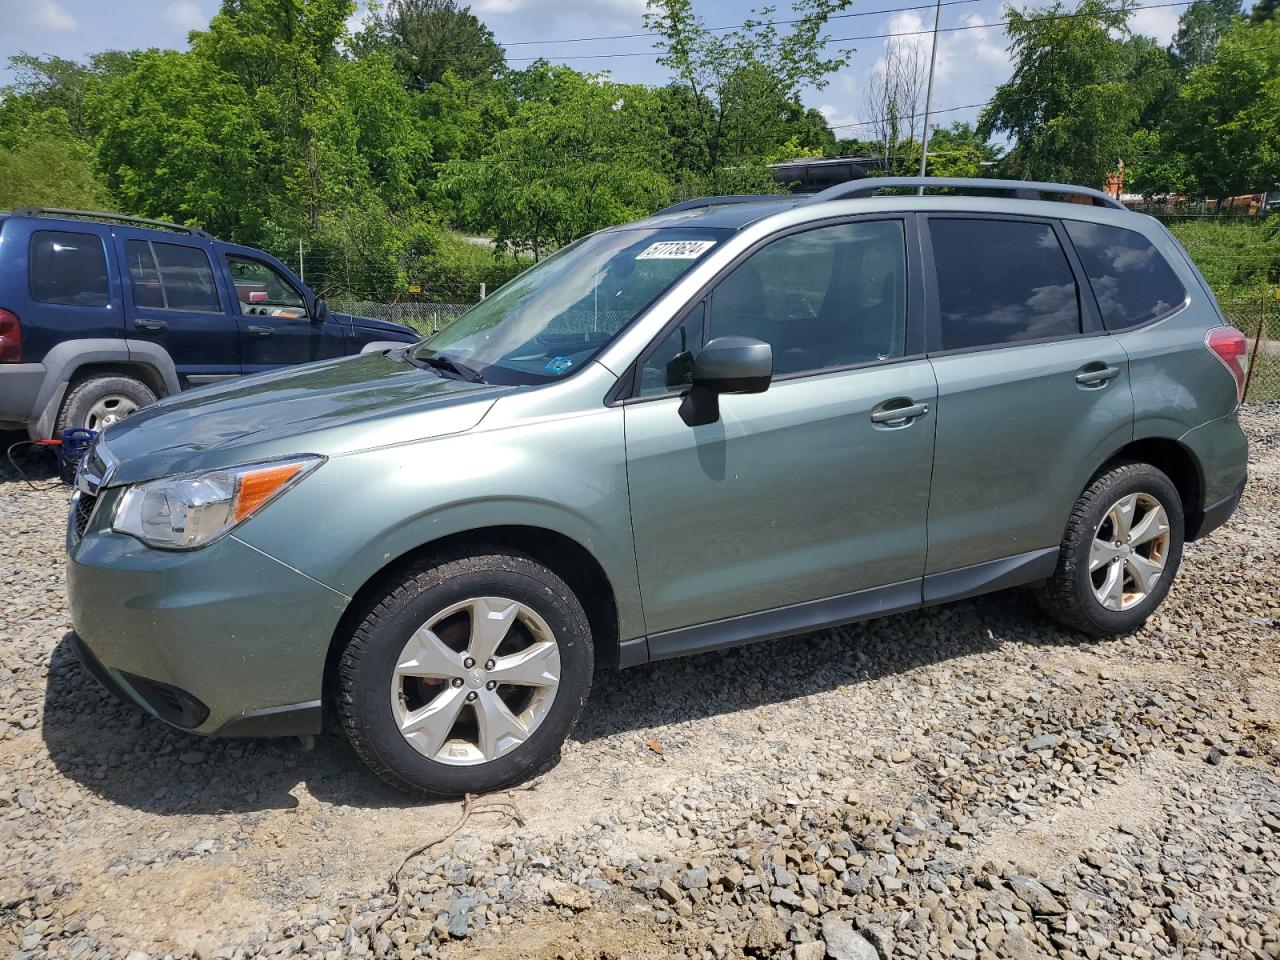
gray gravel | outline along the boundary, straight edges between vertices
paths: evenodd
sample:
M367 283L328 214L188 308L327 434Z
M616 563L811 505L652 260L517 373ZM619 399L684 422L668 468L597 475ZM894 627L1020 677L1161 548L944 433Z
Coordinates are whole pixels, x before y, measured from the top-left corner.
M785 957L795 960L905 958L1280 957L1280 406L1242 414L1253 445L1252 480L1238 517L1210 540L1190 546L1172 596L1138 635L1089 644L1050 625L1019 592L603 677L560 765L532 786L480 801L457 833L406 864L395 895L388 881L407 853L457 825L462 804L414 805L376 784L333 731L309 745L293 741L206 741L180 734L108 699L68 656L61 562L66 491L33 491L0 472L0 914L0 951L16 957L312 957L659 958Z

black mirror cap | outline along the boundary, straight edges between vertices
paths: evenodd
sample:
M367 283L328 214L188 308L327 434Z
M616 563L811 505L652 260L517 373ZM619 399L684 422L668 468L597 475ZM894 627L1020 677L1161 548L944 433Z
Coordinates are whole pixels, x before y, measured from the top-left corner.
M711 339L695 359L693 375L693 384L720 393L759 393L767 390L772 378L773 366L772 350L769 344L753 338L737 336L727 336Z
M317 297L314 306L314 315L313 319L317 322L322 322L328 318L329 312L326 300L321 297Z

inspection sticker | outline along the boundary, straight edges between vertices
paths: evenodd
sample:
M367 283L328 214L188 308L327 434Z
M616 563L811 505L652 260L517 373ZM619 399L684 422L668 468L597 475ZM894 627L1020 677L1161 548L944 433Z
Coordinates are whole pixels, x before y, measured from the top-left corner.
M712 240L685 240L683 241L667 241L655 242L639 254L635 259L695 259L699 257L706 251L715 245L716 241Z

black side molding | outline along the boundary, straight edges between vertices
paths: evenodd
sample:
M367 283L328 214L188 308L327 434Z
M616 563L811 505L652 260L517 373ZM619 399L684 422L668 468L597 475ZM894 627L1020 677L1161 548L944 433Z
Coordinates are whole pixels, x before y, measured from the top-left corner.
M912 609L920 606L921 579L911 580L855 592L831 598L812 601L649 635L647 641L649 659L657 660L741 645Z
M620 669L649 662L783 637L979 595L1046 579L1055 572L1060 548L1050 547L954 570L833 597L791 605L626 640L619 644L618 663Z
M923 601L925 605L947 602L1046 579L1054 574L1060 552L1058 546L964 567L956 570L930 575L924 578Z

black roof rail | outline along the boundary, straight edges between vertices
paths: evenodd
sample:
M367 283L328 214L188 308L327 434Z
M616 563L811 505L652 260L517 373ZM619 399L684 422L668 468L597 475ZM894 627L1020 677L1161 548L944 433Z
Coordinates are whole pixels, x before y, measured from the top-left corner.
M32 207L14 209L13 216L38 217L44 216L94 220L123 223L161 229L166 229L208 239L214 239L211 234L200 228L152 219L119 214L68 209Z
M792 194L761 194L757 195L733 195L711 196L689 199L661 209L655 215L670 213L718 205L788 200L795 202L798 198Z
M972 178L934 177L868 177L833 186L806 199L804 203L818 203L841 199L870 196L881 190L899 188L934 189L941 188L963 190L1007 192L1020 199L1043 199L1043 194L1050 193L1086 197L1096 206L1103 206L1121 210L1128 210L1117 199L1101 191L1092 188L1044 182Z

